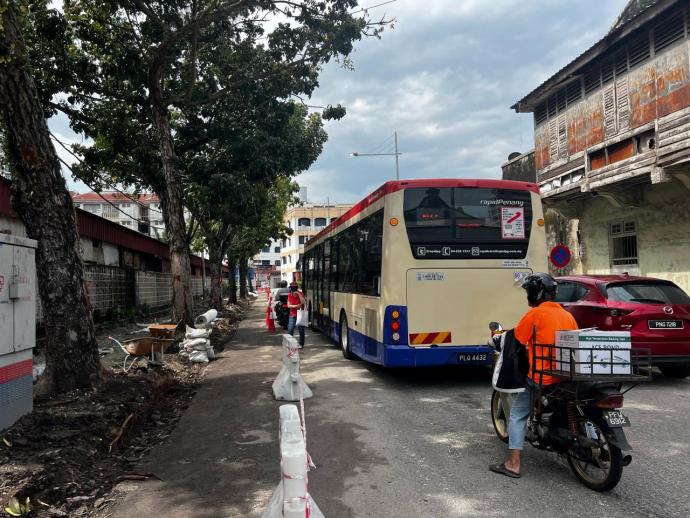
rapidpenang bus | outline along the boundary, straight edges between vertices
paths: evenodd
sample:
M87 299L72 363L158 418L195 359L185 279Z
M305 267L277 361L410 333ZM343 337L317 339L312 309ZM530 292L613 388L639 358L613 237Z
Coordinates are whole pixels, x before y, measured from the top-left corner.
M346 359L356 357L388 367L423 366L454 364L491 364L492 356L487 344L490 320L513 326L528 309L521 281L532 271L546 271L546 244L543 215L538 186L531 183L497 180L439 179L388 182L364 199L308 242L302 260L302 280L312 327L329 334L340 346Z

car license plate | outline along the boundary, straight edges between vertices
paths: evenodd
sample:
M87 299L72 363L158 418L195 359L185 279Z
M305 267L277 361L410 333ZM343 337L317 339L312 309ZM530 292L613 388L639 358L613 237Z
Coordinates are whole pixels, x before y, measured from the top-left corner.
M618 410L609 410L603 412L603 416L608 425L612 427L625 427L630 426L630 420Z
M648 325L649 329L684 329L684 324L683 320L649 320Z
M461 363L488 363L489 355L485 353L458 353L458 361Z

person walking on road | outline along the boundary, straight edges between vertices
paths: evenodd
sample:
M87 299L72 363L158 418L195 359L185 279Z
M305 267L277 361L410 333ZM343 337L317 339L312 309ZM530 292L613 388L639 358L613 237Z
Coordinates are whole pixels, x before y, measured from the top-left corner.
M529 369L524 392L519 393L512 405L508 424L509 446L508 458L502 463L488 467L492 471L513 478L521 478L521 454L524 444L527 421L530 414L530 407L542 386L548 386L557 383L559 379L546 375L542 375L539 371L548 370L550 361L546 356L553 355L553 348L539 347L539 345L555 345L556 332L579 329L575 319L558 304L554 302L557 292L557 282L547 273L538 273L527 277L521 287L526 290L528 302L531 308L523 317L514 330L514 337L520 347L526 347L529 361ZM533 342L536 333L536 344Z
M290 292L288 296L287 306L289 309L288 333L293 337L295 328L296 327L298 328L299 336L299 344L300 348L303 348L305 343L305 326L296 326L297 318L297 313L299 309L304 309L305 305L305 300L304 296L298 287L297 283L293 281L289 287Z

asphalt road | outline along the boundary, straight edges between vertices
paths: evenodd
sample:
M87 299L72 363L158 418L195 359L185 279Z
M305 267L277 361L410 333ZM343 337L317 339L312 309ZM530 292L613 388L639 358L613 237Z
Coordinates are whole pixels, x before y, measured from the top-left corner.
M346 361L334 346L318 334L310 334L303 369L304 377L314 390L315 397L306 403L309 450L319 466L310 479L312 494L327 517L356 517L557 516L649 516L690 517L690 380L674 380L658 375L653 381L626 394L624 410L633 423L626 431L633 449L633 463L625 469L620 485L608 494L598 494L581 485L560 457L527 446L522 479L514 480L488 472L488 464L502 459L506 446L496 438L490 420L490 378L487 372L455 369L387 370L359 361Z
M359 361L346 361L338 349L320 334L307 332L307 347L301 352L303 376L315 395L305 402L308 448L318 468L310 473L310 492L327 518L361 517L400 518L415 517L650 516L685 517L690 516L690 380L672 380L661 376L627 394L624 410L633 423L627 430L634 457L617 488L606 494L595 493L580 484L560 457L527 447L522 478L517 481L489 472L488 465L503 459L506 446L495 437L490 420L489 403L491 394L489 372L481 370L437 369L390 371ZM115 494L117 501L107 516L223 517L260 516L279 480L277 423L279 404L271 397L270 382L281 366L280 335L265 332L260 307L255 308L232 341L208 371L208 377L168 442L155 448L138 471L154 473L162 480L121 484Z

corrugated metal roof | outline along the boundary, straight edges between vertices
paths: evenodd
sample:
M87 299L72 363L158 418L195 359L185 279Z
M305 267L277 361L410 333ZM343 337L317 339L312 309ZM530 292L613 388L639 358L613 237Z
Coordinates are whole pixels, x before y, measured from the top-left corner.
M72 193L72 199L76 202L98 202L102 203L107 201L112 203L119 202L137 202L142 204L159 203L160 201L158 197L154 194L149 193L137 194L125 194L115 191L109 191L98 193L94 192L80 193Z
M560 83L568 78L568 72L574 72L576 68L582 67L602 51L609 47L629 26L633 22L655 6L665 4L661 9L665 9L677 3L680 0L631 0L626 6L610 30L605 36L558 71L511 107L518 112L528 112L533 111L534 98L542 95L544 91Z
M167 243L148 236L101 217L80 209L76 209L77 230L80 236L99 240L103 242L112 244L138 252L151 255L165 259L169 259L169 248ZM10 188L11 182L4 178L0 177L0 214L17 217L11 207ZM190 261L192 266L202 268L202 257L190 254ZM226 266L223 271L228 271Z
M637 16L646 10L659 2L659 0L630 0L617 19L609 31L609 34L614 31L623 27Z

